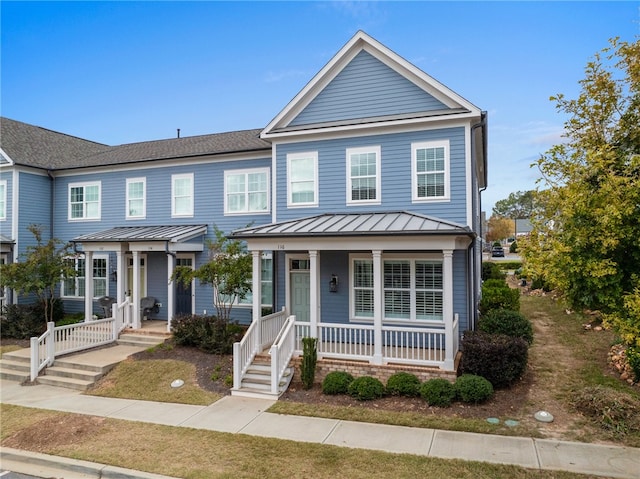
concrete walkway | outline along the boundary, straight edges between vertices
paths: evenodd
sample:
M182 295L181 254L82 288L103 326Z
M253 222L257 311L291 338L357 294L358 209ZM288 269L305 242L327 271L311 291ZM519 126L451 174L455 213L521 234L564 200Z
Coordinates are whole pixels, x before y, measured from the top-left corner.
M282 415L265 412L274 401L227 396L208 406L197 406L88 396L72 390L43 385L25 387L11 381L0 381L0 399L2 403L37 408L182 427L186 427L348 447L441 458L470 460L513 465L542 470L562 470L605 477L640 479L640 449L550 440L535 439L363 423L329 419ZM33 473L40 467L59 467L67 471L64 478L71 479L70 470L83 471L76 477L109 477L110 471L117 470L111 477L154 478L161 476L133 471L125 472L118 468L42 455L24 454L21 462L20 451L2 448L2 468L27 464L20 472Z

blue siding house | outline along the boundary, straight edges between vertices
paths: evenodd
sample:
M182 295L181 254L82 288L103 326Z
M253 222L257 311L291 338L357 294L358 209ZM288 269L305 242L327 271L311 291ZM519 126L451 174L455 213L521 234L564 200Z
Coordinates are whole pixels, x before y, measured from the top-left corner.
M487 186L486 113L363 32L358 32L264 128L117 146L107 146L3 118L0 169L0 242L3 262L16 261L31 241L25 227L32 223L46 224L51 235L74 243L81 275L71 284L60 285L66 311L84 311L87 320L101 311L97 299L106 295L119 304L135 304L131 327L144 328L141 299L154 298L153 319L170 321L178 314L212 312L211 288L196 283L184 288L169 280L177 265L197 267L208 260L205 241L214 237L214 226L233 238L245 241L253 259L252 296L234 308L234 319L252 326L234 352L234 392L251 391L247 378L253 365L264 349L270 349L273 378L268 392L279 395L281 380L291 358L299 355L303 336L317 337L318 357L335 369L348 369L349 360L368 365L375 375L400 368L426 368L437 374L455 374L461 333L475 326L480 285L480 192ZM263 317L264 307L274 312Z

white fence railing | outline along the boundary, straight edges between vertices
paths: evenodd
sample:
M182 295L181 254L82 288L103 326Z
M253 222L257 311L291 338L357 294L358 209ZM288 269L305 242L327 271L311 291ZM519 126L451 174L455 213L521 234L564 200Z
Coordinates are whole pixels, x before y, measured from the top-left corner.
M290 316L286 321L285 326L270 349L271 363L271 394L278 395L279 385L282 378L296 349L295 338L295 316Z
M233 347L234 389L239 389L241 386L242 378L251 364L256 355L266 347L271 345L275 340L282 329L286 319L286 313L283 307L281 311L258 319L252 322L241 341L234 343Z
M112 317L103 319L55 327L55 323L51 322L47 323L47 330L39 337L32 337L30 341L30 373L31 381L35 380L41 370L52 365L56 357L61 355L88 349L112 343L116 341L120 332L125 328L131 325L132 315L132 306L128 297L122 304L112 306Z
M383 363L396 363L442 367L457 354L459 343L459 318L456 313L453 322L452 332L453 340L453 349L447 352L446 341L447 330L443 328L419 328L388 326L382 326L382 343L380 348ZM319 358L372 361L375 353L375 329L373 325L338 324L334 323L318 323L317 338L317 353ZM302 338L312 335L309 322L295 322L295 346L297 355L302 353Z

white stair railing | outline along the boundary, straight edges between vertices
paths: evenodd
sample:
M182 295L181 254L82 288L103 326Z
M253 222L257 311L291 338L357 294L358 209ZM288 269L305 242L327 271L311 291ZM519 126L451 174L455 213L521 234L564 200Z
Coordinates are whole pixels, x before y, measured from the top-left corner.
M279 394L279 384L284 374L295 351L295 316L290 316L287 320L284 327L276 339L270 350L271 362L271 392L274 396Z

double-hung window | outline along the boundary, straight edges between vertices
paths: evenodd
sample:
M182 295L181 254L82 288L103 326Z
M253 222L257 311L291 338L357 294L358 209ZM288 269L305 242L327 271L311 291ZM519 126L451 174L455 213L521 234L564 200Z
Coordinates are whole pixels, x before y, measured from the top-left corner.
M423 201L444 200L449 199L449 140L440 141L412 143L412 199L416 202Z
M268 169L253 169L251 170L239 170L225 171L225 214L260 213L267 213L269 210L268 204L269 192L269 180Z
M382 276L383 320L416 322L425 321L443 321L443 264L441 260L435 259L414 259L389 257L382 259ZM374 315L374 283L373 260L365 258L354 258L351 263L351 275L352 319L372 319Z
M318 206L318 166L317 168L318 157L317 152L302 153L288 154L287 159L288 206Z
M144 178L128 178L126 181L126 219L141 219L146 217L146 179Z
M352 148L346 150L348 179L347 180L347 204L379 204L381 199L380 194L380 165L381 149L379 145L372 147Z
M76 272L76 276L70 279L64 280L62 286L63 297L75 297L79 298L85 296L86 276L86 263L83 257L73 258L68 260L74 265ZM108 295L108 280L107 276L108 266L108 260L107 256L93 256L93 297L97 298Z
M7 180L0 180L0 220L6 220L7 216L7 207L6 209L7 201Z
M171 195L172 203L172 217L189 217L194 215L194 177L192 172L188 174L176 174L172 175L172 191Z
M271 307L273 302L273 264L272 253L262 253L261 264L261 307ZM250 291L245 297L239 301L239 304L246 305L251 305L253 300L253 295Z
M100 219L101 213L101 205L100 201L101 193L101 183L99 182L77 183L73 183L69 184L68 218L71 220Z

